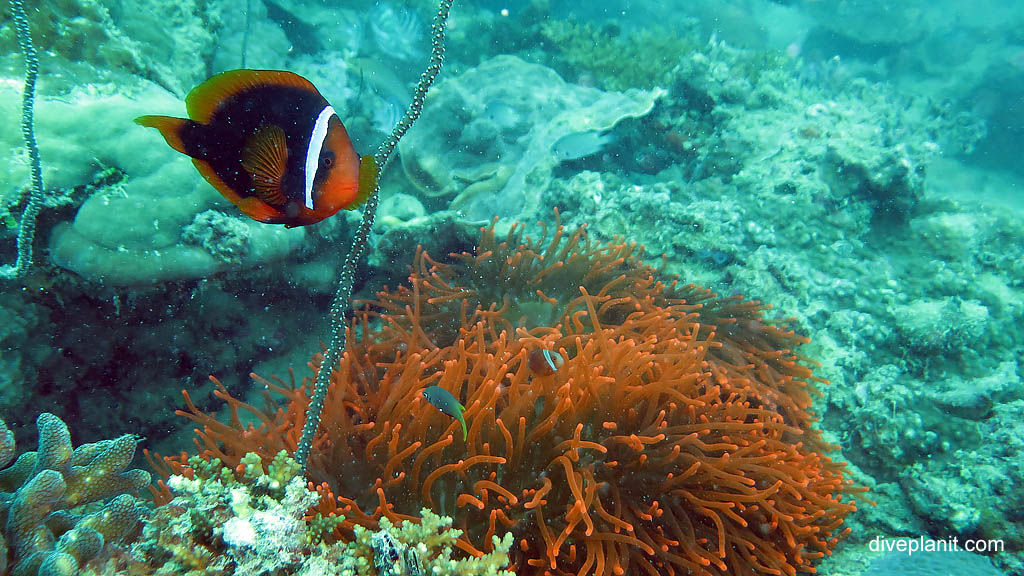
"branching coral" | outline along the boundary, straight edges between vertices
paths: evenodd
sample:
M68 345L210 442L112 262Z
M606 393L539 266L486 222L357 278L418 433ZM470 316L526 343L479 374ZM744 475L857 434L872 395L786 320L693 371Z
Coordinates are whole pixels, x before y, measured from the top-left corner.
M451 517L465 533L458 546L474 554L491 551L494 537L511 531L517 544L510 553L516 572L566 574L794 574L807 571L843 537L842 518L856 507L847 494L858 490L843 479L842 466L829 460L809 409L814 376L791 350L804 340L762 320L762 306L737 299L719 299L703 289L659 281L657 271L641 263L639 250L627 244L594 245L582 230L569 235L559 226L536 242L516 229L499 242L492 228L485 229L476 253L456 255L453 264L439 263L420 251L415 259L409 285L367 302L350 329L351 345L333 376L322 423L307 468L322 495L320 512L344 514L343 533L387 519L411 521L422 506ZM308 400L308 388L266 383L290 400L276 415L266 414L219 391L234 415L229 426L199 411L189 402L188 416L199 423L202 452L234 463L247 451L293 450ZM469 439L463 442L460 425L428 404L420 392L433 384L448 390L464 404ZM529 358L546 350L562 358L555 372L531 370ZM259 427L241 425L239 410L250 411L261 419Z
M137 439L131 435L73 448L67 426L56 416L44 412L37 420L39 434L38 451L24 453L8 467L14 455L14 441L1 419L0 426L0 524L3 528L0 540L0 573L6 573L2 568L9 560L12 575L47 575L76 574L86 563L110 554L114 546L132 541L141 528L142 508L132 495L150 482L150 474L141 470L125 470L134 456ZM83 509L92 503L90 511Z

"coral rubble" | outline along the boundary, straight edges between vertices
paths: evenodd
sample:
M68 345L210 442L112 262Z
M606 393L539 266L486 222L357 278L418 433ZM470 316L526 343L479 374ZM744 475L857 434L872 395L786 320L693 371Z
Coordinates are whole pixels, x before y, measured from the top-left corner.
M322 496L297 475L298 465L283 451L271 460L263 460L255 453L246 454L234 469L226 467L218 460L193 457L181 469L182 475L173 475L166 481L167 495L174 498L156 509L133 549L129 569L136 574L166 575L253 576L273 574L360 576L410 575L407 565L414 565L421 574L473 576L512 576L505 569L512 538L495 538L493 551L479 557L467 557L454 546L462 532L451 528L451 519L438 516L425 508L415 522L392 523L384 517L374 529L356 525L351 539L328 542L324 540L345 517L307 514ZM380 542L386 542L393 557L383 551Z

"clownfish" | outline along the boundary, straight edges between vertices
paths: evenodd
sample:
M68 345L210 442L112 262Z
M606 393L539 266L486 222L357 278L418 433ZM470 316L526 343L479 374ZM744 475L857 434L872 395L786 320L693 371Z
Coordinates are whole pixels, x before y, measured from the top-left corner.
M377 166L372 155L360 157L356 152L343 124L329 103L307 79L291 72L239 69L218 74L191 90L185 99L189 119L149 115L136 118L134 123L158 129L171 147L190 157L202 176L227 199L254 220L293 227L312 224L331 216L342 209L355 209L366 201L376 188Z
M426 388L422 392L423 396L427 401L441 412L458 420L461 424L465 441L468 436L467 426L463 414L465 409L451 393L439 386L434 385Z
M555 373L563 364L564 360L560 354L546 349L541 349L537 348L530 351L527 359L529 368L536 374L542 376L547 376Z

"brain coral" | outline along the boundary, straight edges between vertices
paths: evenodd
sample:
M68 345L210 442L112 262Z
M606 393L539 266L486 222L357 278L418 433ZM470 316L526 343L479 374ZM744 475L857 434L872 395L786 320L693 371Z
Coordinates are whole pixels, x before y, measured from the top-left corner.
M490 550L493 535L512 531L516 544L510 554L514 570L522 574L693 574L705 576L814 572L814 564L844 535L843 518L856 507L848 496L860 490L844 480L841 465L829 459L809 409L814 376L793 350L803 339L762 319L762 306L735 298L720 299L697 287L662 282L631 244L594 245L582 230L569 235L558 226L534 241L516 227L502 241L487 227L474 254L456 254L450 263L437 262L421 251L415 256L409 286L380 292L376 300L364 303L350 327L350 347L334 374L323 421L310 458L309 476L324 496L319 511L344 513L343 537L355 524L372 525L380 518L410 519L424 506L450 516L465 533L459 545L471 554ZM192 406L185 414L200 424L203 453L234 464L248 450L271 456L281 449L294 450L308 401L309 381L301 386L267 383L287 397L288 405L271 415L221 393L234 415L228 426ZM469 438L463 442L460 423L427 404L420 391L433 384L447 389L464 403ZM562 357L557 371L531 369L530 358L547 351ZM241 426L238 410L248 410L260 418L260 426Z

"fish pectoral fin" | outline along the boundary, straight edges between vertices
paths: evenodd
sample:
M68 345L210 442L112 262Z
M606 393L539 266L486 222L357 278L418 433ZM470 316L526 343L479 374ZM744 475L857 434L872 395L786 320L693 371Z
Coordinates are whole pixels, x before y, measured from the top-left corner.
M247 141L242 151L241 165L250 174L255 195L271 206L283 206L287 200L282 187L283 180L287 164L288 154L285 132L278 125L263 125Z
M364 204L377 189L378 183L377 181L379 170L376 160L373 155L364 155L360 159L357 194L355 198L345 209L349 210L353 210Z
M256 197L249 197L243 198L218 176L213 168L206 162L197 159L193 159L194 164L202 176L220 193L233 204L240 208L243 213L257 221L268 223L280 223L285 215Z
M249 197L243 199L237 204L241 211L251 218L258 221L266 223L280 223L284 216L282 213L258 198L253 197Z

